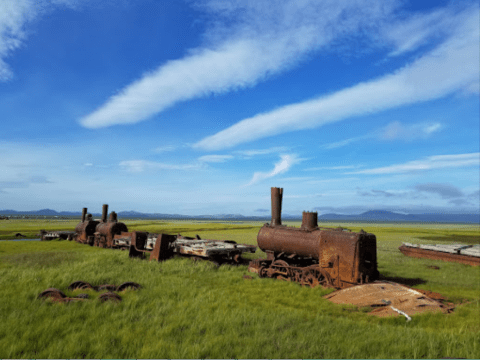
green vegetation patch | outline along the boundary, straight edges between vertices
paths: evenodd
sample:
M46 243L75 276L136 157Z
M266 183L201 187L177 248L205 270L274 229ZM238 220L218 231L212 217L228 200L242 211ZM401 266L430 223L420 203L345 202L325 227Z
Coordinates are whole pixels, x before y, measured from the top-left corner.
M393 224L351 224L353 230L363 229L377 235L379 270L383 279L409 284L415 288L438 292L459 305L452 314L428 313L413 316L409 323L402 317L377 318L369 314L370 309L334 304L323 298L331 289L301 287L295 283L260 278L248 272L246 266L217 266L210 262L178 257L160 263L128 258L128 252L87 246L70 241L35 242L31 241L0 241L0 358L358 358L480 358L480 272L478 268L455 263L405 257L397 250L402 241L412 242L422 236L480 236L478 228L399 225L397 233ZM255 245L259 223L233 225L217 223L149 222L153 233L181 228L184 235L199 235L206 238L229 239ZM115 284L131 281L141 284L143 288L119 293L123 300L119 304L97 301L101 293L91 290L67 291L68 284L80 280L96 285ZM61 304L37 299L38 294L49 287L59 288L69 297L87 292L90 300ZM131 229L146 230L140 221L127 225ZM252 257L265 256L258 251Z

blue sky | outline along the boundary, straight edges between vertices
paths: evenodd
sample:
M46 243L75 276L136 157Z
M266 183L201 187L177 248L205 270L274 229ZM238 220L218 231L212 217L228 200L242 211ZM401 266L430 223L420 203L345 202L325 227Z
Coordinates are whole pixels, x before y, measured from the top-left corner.
M60 211L78 211L84 206L97 213L106 202L111 209L194 215L230 213L248 215L267 215L270 210L270 186L284 187L283 213L299 215L302 210L351 214L373 209L415 213L429 212L458 213L479 211L479 92L479 6L477 1L409 1L231 0L174 1L166 0L1 0L0 11L0 209L31 210L50 208Z

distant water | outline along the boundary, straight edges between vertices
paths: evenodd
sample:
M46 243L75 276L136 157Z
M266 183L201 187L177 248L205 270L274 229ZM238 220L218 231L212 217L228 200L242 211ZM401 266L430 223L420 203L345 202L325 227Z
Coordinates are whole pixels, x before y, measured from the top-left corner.
M39 241L42 239L38 238L34 238L36 239L12 239L0 240L1 241Z

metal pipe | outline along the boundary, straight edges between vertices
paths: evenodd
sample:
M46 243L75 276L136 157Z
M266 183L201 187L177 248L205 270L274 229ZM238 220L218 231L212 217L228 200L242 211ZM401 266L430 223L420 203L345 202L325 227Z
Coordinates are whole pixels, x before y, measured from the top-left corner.
M277 226L281 225L281 214L282 204L283 192L283 188L279 188L273 187L271 189L271 209L272 213L271 226Z
M113 210L110 214L109 218L109 222L117 222L117 215Z
M302 223L301 228L304 229L308 230L312 230L318 227L318 213L316 212L305 212L305 210L302 214Z
M103 223L107 222L108 205L109 204L104 204L102 210L102 216L101 220Z
M87 210L87 208L83 208L82 211L82 215L81 222L84 222L86 218Z

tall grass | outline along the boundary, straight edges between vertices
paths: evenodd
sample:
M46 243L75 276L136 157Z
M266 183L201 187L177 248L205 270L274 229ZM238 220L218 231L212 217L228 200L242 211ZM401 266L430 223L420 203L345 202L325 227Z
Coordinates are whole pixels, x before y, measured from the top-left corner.
M350 224L354 230L364 229L377 235L379 271L384 278L408 282L414 287L439 292L461 305L451 314L430 313L415 315L409 323L402 317L377 318L354 306L333 304L321 297L333 290L302 288L298 284L258 278L246 279L247 266L216 266L212 263L177 257L161 263L128 258L128 252L96 248L67 241L33 242L0 241L0 358L431 358L454 357L479 358L480 316L480 270L466 265L405 257L397 249L402 241L430 243L442 241L422 238L426 237L447 238L463 236L480 237L479 227L375 224ZM193 235L197 233L206 238L229 239L254 245L260 223L228 224L189 224L185 222L155 223L136 222L128 225L132 229ZM78 279L95 285L133 281L142 284L141 290L123 292L121 304L101 303L97 300L99 293L92 290L68 291L67 286ZM59 288L69 296L83 292L89 294L90 300L82 302L58 304L37 299L38 294L49 287ZM430 269L427 265L437 265L439 270ZM264 256L261 251L251 257Z

